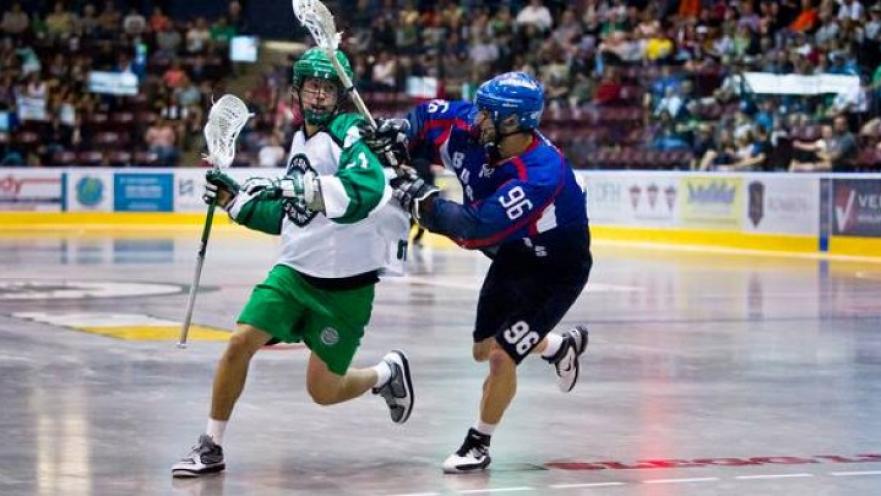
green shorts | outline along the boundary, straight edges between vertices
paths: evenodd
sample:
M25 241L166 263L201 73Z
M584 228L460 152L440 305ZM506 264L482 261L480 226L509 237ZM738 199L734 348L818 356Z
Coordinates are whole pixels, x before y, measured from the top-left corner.
M254 288L248 301L238 318L237 323L250 325L268 333L277 340L288 343L301 341L327 365L329 370L338 375L345 374L353 358L370 317L374 295L374 285L348 290L326 290L317 288L309 284L293 269L284 265L277 265L270 270L265 280Z

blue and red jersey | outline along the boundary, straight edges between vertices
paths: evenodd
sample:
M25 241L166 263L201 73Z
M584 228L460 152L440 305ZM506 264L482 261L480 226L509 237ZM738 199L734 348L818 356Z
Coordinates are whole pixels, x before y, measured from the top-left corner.
M487 151L472 134L470 126L477 109L471 102L435 100L418 106L409 113L411 153L416 157L442 164L456 175L463 188L464 204L437 198L430 212L421 219L429 230L448 236L464 248L485 249L516 241L531 247L540 245L543 251L550 240L556 243L563 231L579 232L579 238L586 232L588 224L585 193L576 180L570 164L560 151L538 131L533 132L532 142L526 151L516 156L503 159L498 164L491 164Z

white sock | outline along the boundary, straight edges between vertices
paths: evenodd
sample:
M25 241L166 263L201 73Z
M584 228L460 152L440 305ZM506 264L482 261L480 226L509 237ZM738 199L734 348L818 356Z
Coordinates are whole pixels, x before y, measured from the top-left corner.
M391 378L392 371L388 363L384 360L383 360L373 367L377 374L377 379L376 383L374 387L379 387L386 384Z
M489 436L491 436L498 424L491 424L483 422L481 419L478 419L473 428L480 433Z
M559 350L563 340L563 338L560 334L549 333L546 337L547 342L547 346L541 354L542 357L546 358L550 358L554 356Z
M206 434L210 436L216 445L222 445L223 437L227 423L227 421L223 421L215 420L209 417L206 429Z

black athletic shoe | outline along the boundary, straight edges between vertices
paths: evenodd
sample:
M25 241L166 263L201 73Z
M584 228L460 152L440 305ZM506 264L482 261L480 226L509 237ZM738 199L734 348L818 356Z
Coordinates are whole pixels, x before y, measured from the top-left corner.
M173 477L198 477L207 474L219 472L225 469L222 447L214 443L211 437L206 434L202 434L199 438L197 442L188 454L177 463L172 466L172 473Z
M472 428L468 432L462 446L445 460L443 464L443 471L448 474L459 473L466 473L485 469L490 464L491 460L489 454L490 436L481 433Z
M382 396L389 408L392 421L398 424L402 424L407 421L412 412L414 401L414 395L409 364L406 356L402 351L394 350L384 356L383 360L388 364L392 371L390 379L383 385L372 389L373 394Z
M563 392L568 392L573 389L578 379L580 370L579 357L583 354L587 347L588 343L588 332L585 326L576 326L576 328L568 331L563 335L563 340L559 350L554 356L546 360L553 364L558 378L558 383L559 389Z

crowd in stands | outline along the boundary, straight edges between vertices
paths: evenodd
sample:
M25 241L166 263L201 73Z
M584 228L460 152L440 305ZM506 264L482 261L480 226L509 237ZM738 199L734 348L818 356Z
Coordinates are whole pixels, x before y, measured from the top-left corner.
M0 165L177 165L182 153L198 146L205 112L212 95L221 94L230 66L227 45L243 22L239 2L230 2L229 15L211 20L199 18L188 21L178 21L169 17L158 7L146 14L135 9L119 10L115 1L109 0L102 4L58 2L42 12L29 2L12 4L0 20ZM94 72L104 72L138 87L135 95L118 95L92 91L89 77Z
M563 146L574 163L583 167L686 168L709 170L876 170L881 164L881 136L877 119L881 105L881 2L860 0L781 0L773 2L718 0L544 0L482 2L442 0L418 2L359 0L354 8L345 9L346 48L354 57L359 87L367 91L371 106L387 113L399 113L413 101L405 96L411 76L427 76L439 81L438 96L469 99L478 83L503 70L526 70L541 77L549 101L542 129ZM809 75L834 74L859 77L859 91L808 96L757 93L745 81L744 72Z
M344 34L343 47L353 61L357 87L377 115L400 115L416 102L429 97L470 98L480 82L501 71L523 70L536 74L545 84L548 102L541 130L562 147L576 167L723 170L859 171L881 169L881 0L781 0L772 2L725 0L357 0L328 2ZM109 1L101 10L88 4L74 14L60 5L44 15L14 9L4 14L1 27L6 36L0 49L0 111L15 107L15 95L46 99L49 136L22 156L24 162L57 164L53 149L89 150L104 143L107 148L152 150L163 161L173 162L178 150L194 146L213 87L215 95L227 62L223 46L241 25L241 7L232 1L229 16L217 20L171 21L159 11L147 16L137 12L117 12ZM290 92L292 54L290 61L265 74L245 98L257 113L241 136L241 165L268 166L283 164L286 144L301 119ZM800 76L843 75L859 79L858 90L808 95L755 91L743 74L751 72ZM141 92L135 97L102 97L83 90L84 73L98 69L133 71L141 79ZM133 116L129 138L105 136L119 129L94 121L106 115L105 123L117 124L121 113ZM147 46L147 63L138 66L138 45ZM299 41L310 42L305 29Z

